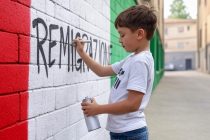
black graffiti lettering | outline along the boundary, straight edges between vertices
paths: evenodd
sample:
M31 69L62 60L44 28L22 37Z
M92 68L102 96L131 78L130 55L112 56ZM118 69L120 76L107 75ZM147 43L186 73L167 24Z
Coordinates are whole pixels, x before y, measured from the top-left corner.
M69 26L67 27L66 40L64 40L64 36L63 27L60 27L60 47L59 62L59 68L61 68L61 63L62 49L63 47L63 53L65 57L66 51L66 46L68 46L68 70L70 66L69 61L69 50L70 46L69 35Z
M98 43L97 39L93 39L93 42L95 42L95 53L94 60L96 60L97 50L98 46L97 48L97 41Z
M80 58L77 59L76 55L77 57L76 53L76 49L74 49L74 53L75 59L74 58L75 62L76 63L74 63L76 68L76 72L77 71L81 70L82 66L82 59ZM77 31L75 38L76 40L77 37L81 37L81 34L78 32ZM80 66L77 65L78 63L79 65Z
M42 46L45 42L47 38L48 34L47 30L47 26L44 21L44 20L40 18L36 18L38 19L33 20L33 28L36 28L37 38L36 36L37 40L37 59L38 73L40 73L40 61L39 57L40 58L39 54L41 53L44 63L47 77L48 77L48 71L47 64L44 51L43 48L43 46ZM44 40L43 38L40 42L39 38L40 40L39 35L39 24L42 24L44 27L45 31L45 35Z
M80 37L85 40L89 40L91 42L85 44L86 50L85 50L88 55L92 58L97 61L99 61L100 64L105 65L109 63L109 58L110 52L109 54L110 49L107 46L106 42L100 40L88 35L85 33L76 32L76 35L73 28L71 31L69 26L68 25L65 33L63 27L59 27L59 25L51 24L49 25L49 29L48 27L44 20L40 18L37 18L32 21L33 26L36 30L37 48L37 59L38 73L40 73L40 60L42 59L44 63L46 75L48 78L48 70L54 66L57 61L60 69L62 66L62 57L65 57L67 54L68 64L68 72L71 71L73 72L75 70L79 72L85 72L86 70L89 71L89 69L81 58L77 56L76 48L72 45L71 44L75 38ZM59 55L57 59L55 55L53 59L52 57L53 51L58 50L52 48L59 47ZM56 29L57 30L61 33L57 35L58 39L59 40L52 39L54 33L55 34ZM40 31L41 27L44 28L44 38L40 38ZM48 36L48 31L49 33L49 42L48 47L47 44L46 44ZM48 56L44 55L47 53L44 51L49 51ZM60 46L58 45L60 42ZM44 49L44 47L48 48Z
M99 39L99 45L98 43L99 47L99 62L101 65L101 58L102 54L101 41Z
M79 64L79 66L76 65L76 71L79 71L79 69L81 73L82 67L82 59L80 58L78 59L77 60L77 64Z
M73 62L74 62L74 58L73 55L71 55L72 57L71 57L72 71L74 71ZM73 38L73 29L71 30L71 42L73 42L73 40L74 38ZM74 47L73 46L71 46L71 52L73 54L73 51L74 51ZM69 52L70 53L70 51ZM69 54L70 55L70 54Z
M87 45L86 52L87 53L88 53L91 58L92 56L92 50L90 50L90 46L92 49L91 44L92 43L89 43L84 45ZM82 36L82 39L85 40L89 40L88 37L88 35L84 33ZM82 67L84 73L85 71L85 63L82 59ZM88 72L89 71L89 67L87 67Z
M50 37L49 42L49 67L53 67L51 66L55 63L55 59L51 60L51 55L52 49L55 45L56 47L57 42L56 44L56 41L52 41L52 30L58 29L58 25L51 24L49 27L49 33Z
M106 53L108 53L108 49L107 48L106 43L104 43L104 54L103 65L106 65L107 63L108 58L109 54Z
M101 62L104 66L106 63L106 48L104 42L102 42L101 45L101 47L103 51L102 58L102 62Z

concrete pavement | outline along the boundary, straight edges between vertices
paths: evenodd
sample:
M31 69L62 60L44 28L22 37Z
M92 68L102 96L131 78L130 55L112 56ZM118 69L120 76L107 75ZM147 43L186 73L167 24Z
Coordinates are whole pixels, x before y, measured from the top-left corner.
M150 136L150 140L210 140L210 75L201 73L194 71L186 71L184 72L166 72L164 78L163 78L151 97L150 102L146 110L146 116L149 129Z

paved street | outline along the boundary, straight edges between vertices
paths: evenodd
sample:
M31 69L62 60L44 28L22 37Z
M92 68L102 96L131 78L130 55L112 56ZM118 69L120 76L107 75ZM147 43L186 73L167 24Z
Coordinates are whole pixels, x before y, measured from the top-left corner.
M210 75L209 75L194 71L188 71L184 72L166 72L164 77L158 86L155 90L152 96L149 104L146 110L146 115L149 129L150 133L150 140L210 140Z

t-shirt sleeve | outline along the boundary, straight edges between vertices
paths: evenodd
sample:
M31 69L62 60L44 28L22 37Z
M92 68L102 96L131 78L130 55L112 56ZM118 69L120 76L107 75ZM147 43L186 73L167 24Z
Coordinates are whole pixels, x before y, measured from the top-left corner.
M119 62L117 62L111 65L114 72L117 74L120 70L123 64L124 60L123 60Z
M135 62L133 62L135 63L131 65L129 74L128 81L127 90L133 90L141 92L145 94L146 93L148 77L148 71L146 63L139 61Z

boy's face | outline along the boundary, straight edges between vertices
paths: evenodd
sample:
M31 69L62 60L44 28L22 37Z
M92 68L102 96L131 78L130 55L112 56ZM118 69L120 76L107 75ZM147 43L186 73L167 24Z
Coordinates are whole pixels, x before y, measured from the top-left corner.
M120 35L119 41L122 45L123 48L128 52L136 52L136 50L138 50L140 46L140 41L141 41L143 36L141 35L140 30L141 30L143 29L138 29L135 31L131 31L129 28L125 27L119 27L119 25L117 29Z

